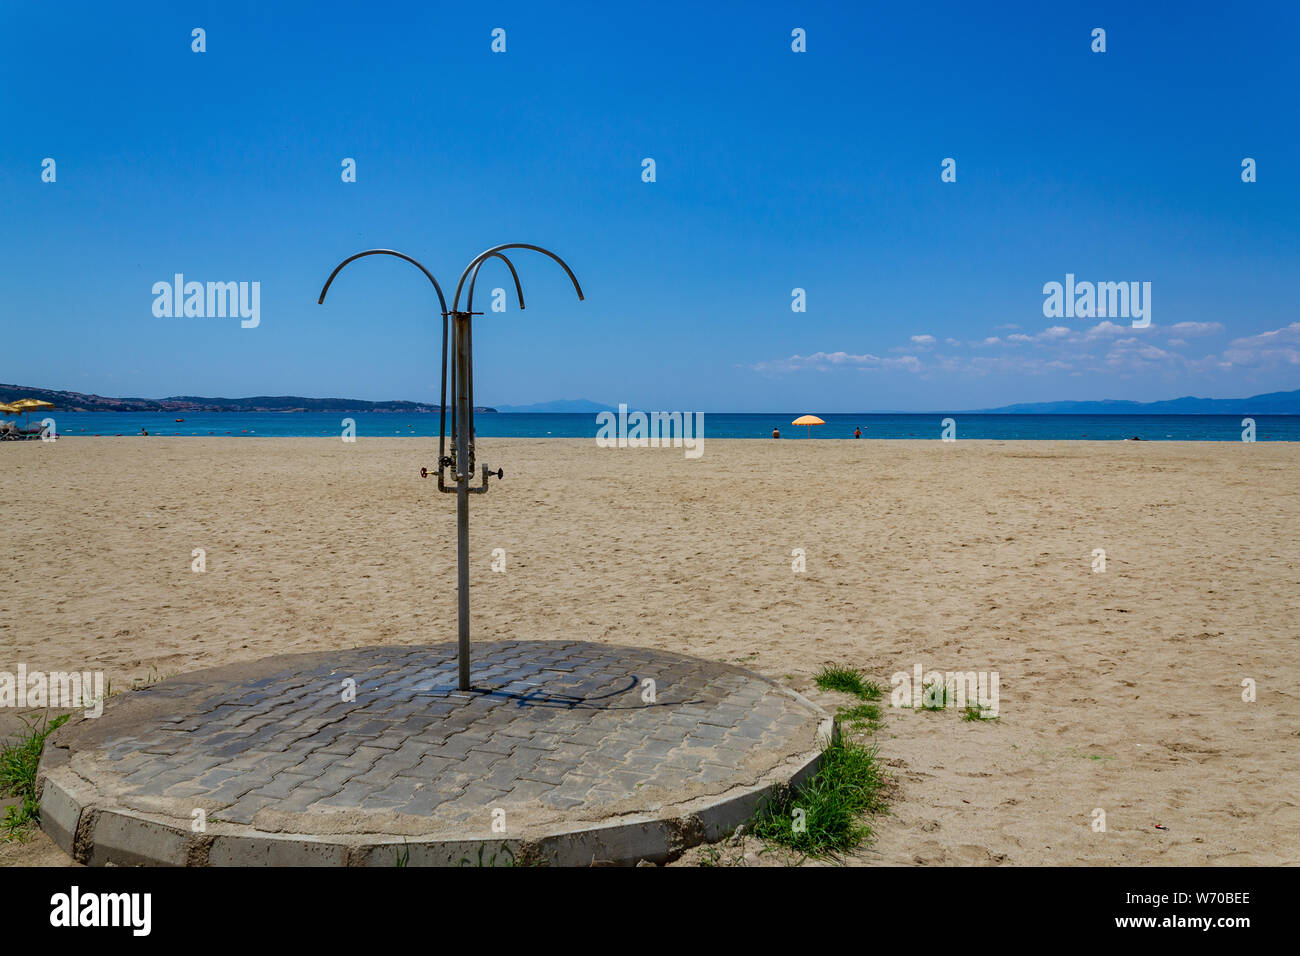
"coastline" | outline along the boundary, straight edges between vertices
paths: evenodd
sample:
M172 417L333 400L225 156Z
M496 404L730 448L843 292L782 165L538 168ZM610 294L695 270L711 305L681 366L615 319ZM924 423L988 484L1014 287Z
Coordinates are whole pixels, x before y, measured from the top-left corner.
M652 418L645 433L702 434L706 441L744 439L770 441L774 427L782 433L781 441L849 441L858 429L864 442L905 439L940 440L952 435L958 440L1106 441L1139 437L1145 441L1300 441L1300 415L1186 415L962 414L825 414L826 423L811 430L789 424L794 414L712 413L672 413L674 420ZM334 413L209 413L178 416L121 412L72 413L55 410L31 421L35 426L46 420L60 437L133 436L146 429L150 437L341 437L348 433L360 439L387 437L438 437L439 415L388 413L342 415ZM632 434L621 417L613 422L586 413L497 413L475 417L475 427L479 437L504 439L561 438L595 439L603 435Z

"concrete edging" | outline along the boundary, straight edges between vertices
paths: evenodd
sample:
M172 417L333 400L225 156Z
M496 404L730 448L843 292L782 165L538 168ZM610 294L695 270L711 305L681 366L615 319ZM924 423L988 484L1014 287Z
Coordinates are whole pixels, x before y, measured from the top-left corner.
M58 730L49 738L38 772L41 825L54 842L77 862L93 866L395 866L401 857L409 866L498 865L516 862L557 866L634 865L639 861L668 862L693 846L719 840L750 819L760 803L778 787L799 784L818 769L823 749L839 735L835 720L803 696L767 678L759 679L796 702L817 722L814 749L789 756L750 783L739 783L719 793L699 795L599 822L543 822L514 834L483 831L450 837L399 836L389 833L318 834L259 830L248 824L209 820L204 832L193 832L188 822L177 817L118 806L75 769L67 742L60 746Z
M518 836L491 836L429 840L358 836L336 837L292 833L236 832L222 824L213 824L206 833L193 833L154 815L97 806L92 789L66 766L41 766L41 826L70 857L85 865L240 866L395 866L399 854L407 853L409 866L452 866L478 863L480 847L485 865L505 850L514 861L544 863L554 866L633 865L641 860L665 863L691 847L723 838L749 819L762 801L778 786L799 784L816 771L821 759L821 749L803 754L767 775L765 781L712 797L698 798L663 815L642 814L622 821L580 825ZM819 722L818 741L824 747L838 729L829 715Z

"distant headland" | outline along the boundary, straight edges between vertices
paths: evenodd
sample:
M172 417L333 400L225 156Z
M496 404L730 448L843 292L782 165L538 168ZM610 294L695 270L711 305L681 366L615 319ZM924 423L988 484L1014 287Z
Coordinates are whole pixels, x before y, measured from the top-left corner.
M0 383L0 404L23 398L35 398L51 402L60 410L76 412L268 412L439 413L439 405L399 400L378 402L341 398L313 398L298 396L260 396L240 398L177 396L155 399L127 397L117 398L77 392ZM1116 400L1039 402L974 409L929 409L935 413L970 414L1069 415L1178 415L1253 414L1300 415L1300 390L1260 394L1247 398L1213 399L1190 396L1155 402ZM475 406L476 413L550 413L589 414L617 410L616 406L584 399L567 399L525 405ZM863 409L862 414L923 414L927 412L878 409Z
M59 410L77 412L269 412L439 413L440 405L405 401L374 402L356 399L334 398L312 398L297 396L260 396L241 398L178 396L156 399L126 397L116 398L70 391L46 389L0 383L0 404L28 397L52 402ZM496 408L475 406L475 412L496 413Z

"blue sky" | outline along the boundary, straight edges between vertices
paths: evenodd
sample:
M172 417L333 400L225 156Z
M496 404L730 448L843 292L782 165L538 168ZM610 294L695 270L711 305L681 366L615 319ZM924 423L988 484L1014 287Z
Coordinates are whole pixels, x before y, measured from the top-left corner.
M5 3L0 10L0 206L1 381L127 396L292 394L424 400L437 398L440 326L428 282L405 262L373 258L348 267L320 307L318 289L338 260L377 245L419 257L447 288L474 254L499 242L528 241L556 249L577 271L588 300L578 304L560 271L541 256L519 256L528 307L475 320L476 401L497 405L582 397L654 408L719 411L973 408L1032 400L1236 396L1300 387L1300 188L1296 61L1300 11L1294 3L729 4L272 4L226 2L185 4ZM1044 283L1081 280L1151 282L1151 328L1134 331L1127 320L1044 318ZM260 325L245 330L235 318L156 318L151 287L178 272L188 280L260 282ZM484 270L477 306L509 278L499 263ZM1241 182L1242 158L1256 159L1258 182ZM192 28L206 29L207 53L191 52ZM357 182L340 181L343 158L356 158ZM956 159L957 182L940 182L943 158ZM806 289L807 312L791 312L792 289ZM1091 52L1093 28L1106 29L1106 53ZM807 53L791 51L793 28L806 30ZM43 158L56 160L56 182L41 182ZM655 159L657 182L642 182L643 158ZM506 30L506 53L490 51L496 27Z

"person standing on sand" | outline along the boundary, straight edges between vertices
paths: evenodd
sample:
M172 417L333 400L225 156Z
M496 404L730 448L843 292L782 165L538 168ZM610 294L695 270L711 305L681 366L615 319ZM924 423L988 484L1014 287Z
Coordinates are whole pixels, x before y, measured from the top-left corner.
M856 427L853 435L854 439L861 439L861 432L860 427Z

